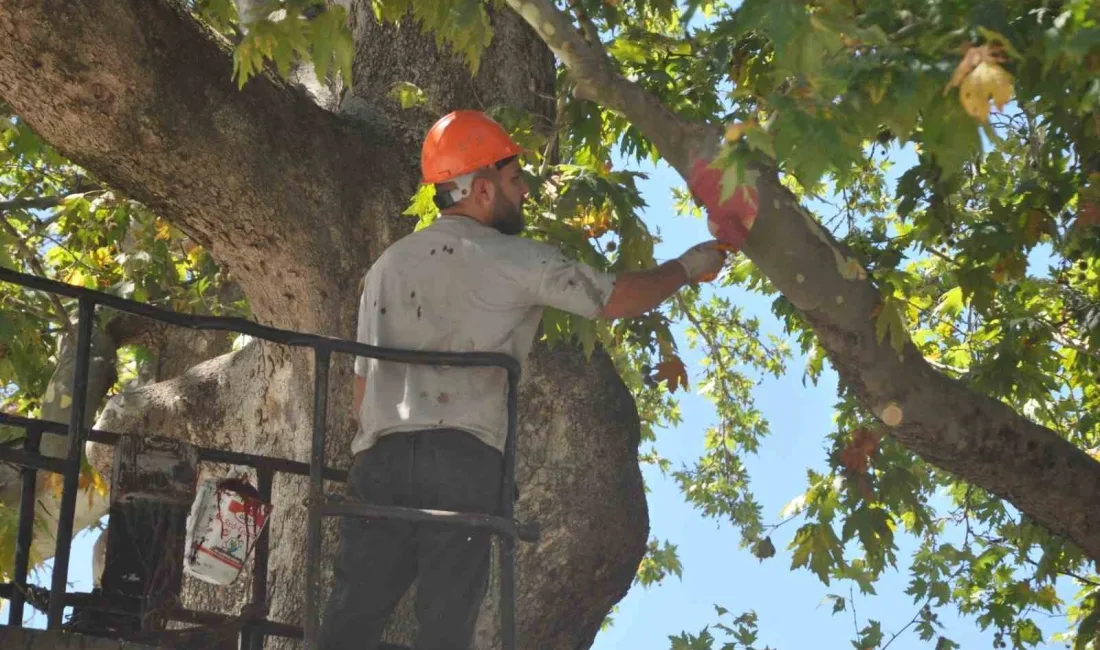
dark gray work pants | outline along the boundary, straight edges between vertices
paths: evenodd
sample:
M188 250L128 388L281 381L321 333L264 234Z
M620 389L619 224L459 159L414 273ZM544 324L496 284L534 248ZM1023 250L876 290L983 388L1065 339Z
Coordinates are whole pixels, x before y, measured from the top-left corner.
M339 548L335 566L335 584L321 622L321 650L375 650L396 604L415 578L419 577L416 601L419 635L416 650L467 650L471 644L475 623L487 586L490 561L490 534L485 530L435 524L341 517ZM357 454L350 469L346 497L376 504L496 514L499 510L503 455L470 434L456 429L387 434L369 449Z

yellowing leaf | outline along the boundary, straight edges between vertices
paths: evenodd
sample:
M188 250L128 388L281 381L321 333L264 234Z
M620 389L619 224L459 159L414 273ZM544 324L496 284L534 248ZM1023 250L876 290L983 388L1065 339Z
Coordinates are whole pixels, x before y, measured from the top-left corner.
M730 124L727 128L725 134L725 140L728 142L736 141L751 127L755 125L755 121L750 120L745 122L735 122Z
M688 388L688 378L685 365L679 357L674 355L664 359L657 367L657 371L654 377L657 381L667 381L667 385L670 392L675 392L678 387Z
M961 106L971 115L983 122L987 121L989 112L989 103L991 99L1000 110L1013 96L1013 78L1000 64L1003 60L998 46L983 45L969 48L957 67L944 92L958 86Z
M986 121L989 111L989 101L992 100L999 110L1010 100L1013 94L1013 77L997 63L982 62L963 81L960 87L960 101L967 112L982 121Z
M568 220L566 223L583 231L586 237L593 238L597 238L608 232L611 228L611 214L610 207L606 202L598 207L585 207L579 216Z
M874 498L867 475L867 471L871 460L877 456L880 441L883 435L879 432L865 427L855 430L849 443L840 451L839 458L840 464L856 476L856 483L865 498L869 500Z
M840 462L850 471L859 473L867 471L869 460L877 455L879 442L881 438L880 434L868 428L861 428L854 431L851 440L840 453Z
M89 500L94 493L104 498L107 495L109 487L101 474L92 466L85 464L82 468L78 482L78 486L80 490L86 490L90 491Z
M60 498L62 493L63 485L63 475L50 472L43 478L43 485L44 489L50 491L55 498Z
M155 222L155 233L154 240L168 240L171 238L170 225L162 219L158 218Z

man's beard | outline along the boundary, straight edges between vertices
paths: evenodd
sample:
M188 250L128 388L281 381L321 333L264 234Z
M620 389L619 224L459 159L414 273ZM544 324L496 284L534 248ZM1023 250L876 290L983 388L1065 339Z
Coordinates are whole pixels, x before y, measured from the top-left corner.
M525 229L522 201L516 206L506 199L501 191L495 195L492 219L490 225L503 234L510 235L518 235Z

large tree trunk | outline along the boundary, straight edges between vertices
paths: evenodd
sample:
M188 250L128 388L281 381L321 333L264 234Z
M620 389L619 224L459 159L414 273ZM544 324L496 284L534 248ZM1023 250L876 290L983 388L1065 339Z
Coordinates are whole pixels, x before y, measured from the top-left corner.
M0 16L0 96L61 152L157 211L204 245L242 286L259 321L276 326L350 338L354 336L358 283L373 259L390 243L411 230L414 221L400 214L417 185L419 138L435 116L420 109L402 111L384 95L395 80L413 81L426 90L440 109L512 104L552 117L553 60L543 44L510 12L495 16L496 36L475 80L457 58L442 51L415 25L375 25L367 2L354 2L351 9L357 46L353 89L343 97L340 116L326 111L303 93L269 77L254 78L240 91L231 79L228 49L174 4L147 0L6 0ZM575 648L589 645L610 607L626 593L643 552L649 526L637 458L638 424L633 402L605 355L586 362L576 349L564 345L553 352L537 346L524 378L521 399L520 517L537 516L544 528L539 547L522 547L519 558L519 633L524 648ZM243 349L205 362L172 380L143 386L114 399L97 424L118 431L178 436L200 444L304 460L308 459L312 411L313 366L308 352L255 341ZM302 623L305 480L282 477L275 482L270 583L272 619ZM327 464L346 467L354 424L350 416L351 358L337 356L330 375ZM247 592L244 579L230 590L188 585L190 605L236 613ZM494 594L490 594L478 629L478 648L497 647ZM407 641L412 625L398 619L391 638ZM331 525L325 549L335 550ZM92 453L102 467L102 449Z

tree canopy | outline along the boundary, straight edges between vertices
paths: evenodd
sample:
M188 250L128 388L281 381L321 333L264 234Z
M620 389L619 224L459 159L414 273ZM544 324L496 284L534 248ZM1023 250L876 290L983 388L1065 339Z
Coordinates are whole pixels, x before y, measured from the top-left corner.
M1003 404L1100 462L1100 6L1091 1L786 0L705 1L570 0L565 8L547 0L371 0L378 19L420 25L477 70L497 12L517 10L560 57L554 123L509 106L487 107L532 153L524 160L533 195L528 232L599 268L617 271L651 267L657 232L677 223L644 223L636 172L613 167L613 158L669 162L683 174L689 152L674 152L655 130L665 117L623 97L652 97L678 120L723 136L709 162L721 172L721 202L742 197L756 221L744 221L745 249L711 287L691 288L645 317L605 324L547 310L543 332L550 341L577 338L589 352L599 344L610 353L637 401L648 462L673 475L692 508L739 529L746 553L817 575L840 613L847 605L838 582L872 595L879 576L898 563L896 536L917 537L908 593L921 608L913 630L937 648L957 647L936 612L951 608L994 630L999 647L1028 648L1043 642L1035 612L1065 612L1070 631L1062 637L1077 648L1100 648L1100 555L1100 528L1087 541L1023 511L1024 507L906 438L898 403L875 403L873 385L831 339L830 322L806 309L753 254L754 236L773 215L759 178L772 171L824 233L843 279L870 284L878 298L870 308L836 295L834 308L870 325L877 344L901 358L915 355L974 394L973 418L983 418L984 397ZM247 305L218 290L231 282L197 244L150 211L61 158L8 109L0 132L1 265L187 311L247 313ZM757 376L788 372L793 347L810 356L803 377L815 383L829 364L842 374L826 472L812 472L779 521L762 513L742 460L768 441L768 424L752 403ZM351 42L344 10L311 0L273 0L250 16L239 16L232 0L193 0L194 15L235 43L234 76L241 88L258 74L285 74L299 60L309 61L320 78L350 82ZM70 327L69 305L0 285L0 386L5 409L33 414L45 396L60 334ZM714 402L715 424L705 432L706 453L691 466L675 467L661 457L659 430L679 420L677 396L696 389ZM674 649L755 648L757 619L721 611L714 629L670 640ZM732 286L770 296L787 336L770 338L728 297ZM681 571L674 541L652 540L636 577L643 586ZM408 111L439 112L430 91L408 80L392 87L392 98ZM706 349L702 379L693 387L677 349L688 344ZM428 186L409 198L408 218L427 224L436 216ZM917 151L917 161L892 188L886 174L902 147ZM856 648L879 648L889 641L873 620L852 640ZM682 215L708 218L687 186L673 190ZM1050 466L1021 443L1016 451L1040 481ZM13 511L0 507L0 558L14 531ZM778 526L798 527L789 548L778 550L769 535ZM1081 589L1072 602L1062 602L1054 585L1067 578ZM675 340L673 322L688 324L687 340ZM123 359L141 365L143 352L135 345ZM1100 494L1100 484L1082 486L1084 499Z

